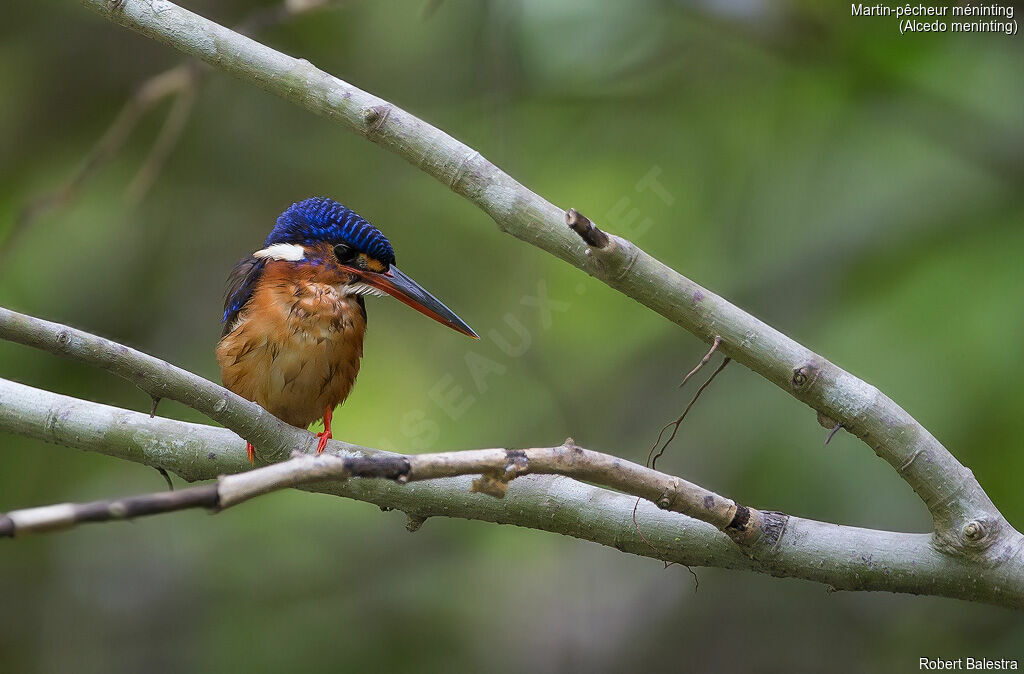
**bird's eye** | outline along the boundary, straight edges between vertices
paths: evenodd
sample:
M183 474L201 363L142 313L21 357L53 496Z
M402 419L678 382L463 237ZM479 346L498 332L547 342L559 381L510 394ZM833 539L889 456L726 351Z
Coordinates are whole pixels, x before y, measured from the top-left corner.
M334 247L334 253L339 261L347 264L352 262L356 256L356 251L350 246L346 244L339 244Z

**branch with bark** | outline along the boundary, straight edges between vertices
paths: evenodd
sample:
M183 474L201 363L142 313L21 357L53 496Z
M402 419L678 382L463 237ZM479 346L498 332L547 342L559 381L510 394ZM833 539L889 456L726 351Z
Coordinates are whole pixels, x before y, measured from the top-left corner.
M302 456L250 473L252 482L225 476L188 506L226 507L240 490L299 486L356 498L407 511L414 522L436 514L519 524L597 541L630 552L684 563L745 569L824 582L835 588L936 594L1024 608L1024 537L1008 523L966 467L909 414L880 391L663 264L623 238L604 232L576 211L564 211L535 194L467 146L403 110L314 67L306 60L292 58L169 3L81 1L102 15L329 118L401 156L483 209L504 231L556 255L671 320L808 405L828 428L843 428L862 439L916 491L933 517L932 534L906 534L845 527L746 507L677 478L606 455L572 447L400 456L334 442L330 449L342 457L315 460ZM0 386L0 428L166 468L192 480L244 469L238 437L228 431L147 417L3 382ZM2 310L0 336L102 366L133 381L154 398L171 397L195 408L256 444L265 460L279 460L312 447L313 435L282 424L266 412L211 383L154 358L68 328ZM53 517L64 523L118 514L163 507L152 500L66 508ZM644 533L634 528L631 515L636 497L643 501L639 513ZM469 490L474 483L480 492L509 492L501 500ZM16 534L22 514L3 525Z
M84 522L123 519L193 507L221 509L259 493L289 486L359 500L406 513L410 531L432 516L454 517L534 528L599 543L627 553L693 566L713 566L816 581L836 590L884 591L947 596L1024 609L1024 576L1014 561L989 566L938 551L927 534L897 533L837 525L777 513L757 511L770 526L748 527L747 537L730 537L698 515L720 524L737 504L682 480L609 456L571 446L520 451L499 449L405 456L331 440L324 456L309 454L237 475L248 468L242 437L227 429L176 421L68 397L0 379L0 428L29 437L167 469L190 481L216 479L217 483L176 492L87 504L63 504L0 515L0 535L56 530ZM666 500L666 488L676 484L692 486L691 497L698 494L715 498L714 509L701 503L689 511L698 518L681 514L685 501ZM195 395L180 398L199 409L210 382L184 372L195 381ZM315 435L292 428L306 452L313 452ZM615 491L561 475L561 469L598 484L605 475ZM642 499L636 511L642 532L633 524L634 493ZM359 474L384 478L328 479ZM145 370L151 362L139 359L137 365ZM578 463L573 457L582 452L587 460ZM243 410L241 416L259 414L257 410Z
M569 439L559 447L518 449L487 449L416 455L399 455L382 452L336 455L309 455L296 452L290 460L245 472L218 477L214 484L175 491L81 504L63 504L13 511L0 517L0 536L15 536L64 528L82 523L134 518L192 508L223 510L269 492L326 481L355 478L392 480L400 484L463 476L475 476L469 491L503 499L512 480L525 475L561 475L646 499L661 509L681 513L711 524L741 545L751 544L762 531L765 516L772 517L780 534L787 517L778 513L763 513L738 504L690 482L634 464L614 456L582 448Z
M538 473L564 475L606 486L652 501L662 509L673 510L710 523L739 542L746 543L761 532L766 514L737 504L689 482L611 456L577 448L571 441L559 448L519 450L493 450L398 457L382 454L326 464L293 457L311 449L314 438L310 433L285 424L256 405L196 375L141 352L73 328L0 308L0 337L103 368L132 382L156 401L165 397L185 404L232 429L260 448L260 459L279 459L291 451L293 460L248 473L246 477L225 478L215 500L188 501L189 506L228 507L264 492L322 480L355 477L386 478L404 482L478 474L472 490L502 497L510 480L521 475ZM32 511L9 513L8 535L51 528L49 520ZM139 514L157 514L162 504L170 511L184 507L181 501L154 496L152 505L133 504L142 508ZM83 508L90 518L82 521L96 521L99 506L91 504ZM108 504L108 514L121 511L121 505ZM38 523L32 526L17 526L20 520ZM253 490L253 484L267 486Z

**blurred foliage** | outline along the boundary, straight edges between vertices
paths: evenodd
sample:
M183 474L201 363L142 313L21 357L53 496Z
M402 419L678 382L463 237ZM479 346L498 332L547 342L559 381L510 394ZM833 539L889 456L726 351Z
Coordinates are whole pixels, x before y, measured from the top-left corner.
M899 36L894 20L851 18L845 5L757 0L641 3L523 0L408 2L354 0L265 32L263 40L390 100L460 138L557 205L572 206L877 386L901 403L968 465L1014 525L1024 526L1020 432L1024 275L1021 270L1024 115L1021 39L998 34ZM138 83L181 60L170 50L105 22L76 5L20 2L0 29L0 305L82 327L144 350L214 379L222 284L233 262L257 247L280 210L305 195L330 194L377 223L392 239L403 268L446 301L486 338L474 344L393 302L373 301L363 370L352 397L336 416L336 434L354 442L406 451L552 444L570 435L586 446L642 461L661 424L677 415L691 393L675 386L707 347L665 320L550 256L501 234L482 213L398 158L277 98L216 72L204 78L193 115L154 187L140 204L127 206L123 194L158 132L168 102L147 117L128 143L66 206L47 213L17 238L9 238L21 208L66 180ZM687 570L542 533L461 521L430 521L414 537L404 532L401 515L338 499L287 492L215 517L184 513L129 525L99 526L0 545L0 671L498 671L633 670L673 663L695 670L909 671L921 656L1024 657L1024 619L1007 611L930 598L835 594L809 583L701 569L698 593ZM811 411L740 366L727 369L696 408L660 467L756 505L854 525L926 531L928 514L895 472L852 437L841 433L828 447ZM161 489L164 482L153 469L1 434L0 509ZM99 371L0 343L0 375L67 394L142 410L150 404L139 392ZM195 0L189 8L231 25L265 2ZM539 287L564 305L550 323L523 299ZM519 342L509 322L525 325L530 341L522 356L506 356L490 331ZM475 382L465 356L473 351L502 370ZM430 397L432 388L454 395L467 409L454 419ZM634 186L654 168L672 203ZM198 414L165 402L160 413L196 421Z

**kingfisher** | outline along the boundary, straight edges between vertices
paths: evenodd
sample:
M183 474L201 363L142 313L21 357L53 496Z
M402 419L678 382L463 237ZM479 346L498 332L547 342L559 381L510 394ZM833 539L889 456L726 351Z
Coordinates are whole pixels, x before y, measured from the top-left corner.
M321 453L332 436L332 412L347 399L358 374L367 322L364 297L390 295L434 320L477 340L477 334L449 308L396 267L393 246L379 229L347 207L326 197L314 197L293 204L278 217L262 248L237 263L228 279L223 318L223 333L215 352L225 387L244 398L258 404L286 423L303 428L322 418L325 429L318 434L317 454ZM254 464L254 446L247 441L247 459Z

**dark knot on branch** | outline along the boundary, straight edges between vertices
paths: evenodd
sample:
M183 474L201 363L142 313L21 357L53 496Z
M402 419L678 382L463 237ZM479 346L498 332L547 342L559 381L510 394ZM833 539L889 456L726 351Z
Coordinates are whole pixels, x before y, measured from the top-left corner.
M794 391L807 390L815 381L819 374L820 368L817 362L811 360L800 365L794 368L790 383Z
M366 134L371 135L380 133L387 121L391 113L392 109L390 105L378 105L367 108L363 112L363 118Z
M609 236L604 232L598 228L585 216L581 214L572 207L565 214L567 225L581 237L588 246L600 249L605 247L609 244L610 240Z
M368 457L351 457L345 459L345 467L351 477L374 478L382 478L403 482L407 482L411 468L409 460L401 456L370 456Z

